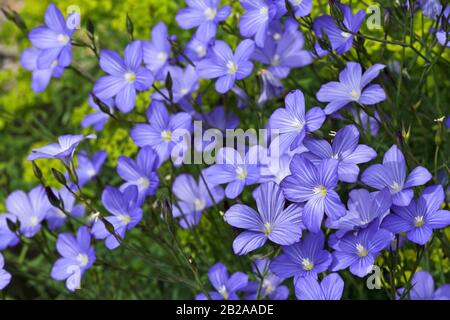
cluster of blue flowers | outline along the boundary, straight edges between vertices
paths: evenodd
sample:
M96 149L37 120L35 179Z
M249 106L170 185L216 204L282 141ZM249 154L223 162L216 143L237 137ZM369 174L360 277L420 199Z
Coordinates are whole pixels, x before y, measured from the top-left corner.
M345 284L338 272L347 269L358 278L370 274L377 258L385 251L399 250L407 239L423 247L432 238L433 230L450 226L450 211L441 209L445 199L443 186L430 184L432 176L426 168L417 166L408 170L403 152L396 144L384 153L382 163L372 163L379 155L372 147L360 143L359 126L368 127L372 135L378 135L380 119L376 110L369 108L389 99L383 87L375 82L386 66L377 63L365 69L359 62L348 61L340 72L338 79L322 85L314 97L325 106L308 106L303 91L294 89L284 97L284 106L273 111L265 126L269 132L279 132L278 137L267 141L268 147L248 145L242 153L239 148L225 147L218 150L215 163L201 170L197 178L188 173L175 176L171 191L176 198L169 207L183 229L191 229L200 223L203 212L227 199L236 199L246 190L251 190L256 207L237 201L229 202L223 216L225 223L241 231L233 240L232 251L239 257L268 246L277 248L277 255L253 261L253 275L237 272L230 276L222 262L209 268L208 276L215 291L200 293L196 299L287 299L290 293L284 281L292 277L296 298L303 300L336 300L342 297ZM182 29L198 29L182 51L173 49L176 38L169 35L164 23L156 24L151 33L151 40L134 40L125 47L123 57L113 50L99 51L99 66L106 74L97 80L88 99L95 112L84 119L82 127L92 127L100 134L107 120L134 111L137 92L152 90L151 101L147 111L148 123L133 124L129 134L140 150L134 159L122 156L118 160L117 173L124 182L119 187L105 186L100 200L109 215L105 215L83 196L83 187L99 174L107 156L104 150L90 156L84 151L77 152L78 166L74 166L74 156L79 145L95 135L63 135L56 142L32 151L28 160L52 158L61 160L67 170L66 174L56 172L55 177L64 185L59 191L40 185L29 192L15 191L6 200L7 213L0 216L0 250L17 245L21 239L34 237L46 223L51 230L62 230L67 219L75 219L83 223L75 235L63 232L57 236L56 248L61 257L54 264L51 275L55 280L66 280L66 287L72 291L79 289L83 273L95 263L96 257L92 243L102 239L109 250L119 247L129 231L137 226L145 214L143 207L146 201L155 195L160 185L159 168L170 160L174 166L183 166L184 153L193 141L195 149L203 150L203 142L184 140L184 132L193 132L193 120L203 120L209 126L223 132L237 128L240 118L223 106L214 107L208 114L195 109L202 97L199 91L201 79L213 79L217 93L235 95L238 108L250 107L252 103L262 108L268 101L283 98L283 82L293 69L302 68L327 55L342 55L352 48L365 17L364 10L354 14L349 6L338 4L333 7L343 16L340 22L331 16L310 17L313 1L279 0L239 0L244 12L239 19L239 41L234 51L226 42L216 38L220 27L231 28L224 22L231 14L231 6L220 6L219 0L186 0L187 6L178 12L175 20ZM22 65L33 72L32 87L35 92L45 90L51 77L59 77L71 63L71 39L74 31L67 23L77 16L64 17L54 5L50 5L45 15L45 25L31 30L29 37L33 47L22 54ZM416 271L408 287L397 291L398 298L425 299L450 299L449 284L435 291L432 276L424 271ZM333 132L331 141L316 134L328 119L340 119L342 111L351 111L356 122ZM450 6L435 8L432 1L418 1L424 15L432 19L449 19ZM254 103L240 84L255 72L261 80L259 96ZM299 18L309 17L316 39L311 50L305 49L305 37L299 28ZM0 291L9 283L11 275L3 269L3 258L0 254ZM441 46L449 46L447 30L440 30L435 34ZM427 185L419 197L414 197L415 188ZM359 165L372 162L360 175ZM348 189L348 203L344 193Z

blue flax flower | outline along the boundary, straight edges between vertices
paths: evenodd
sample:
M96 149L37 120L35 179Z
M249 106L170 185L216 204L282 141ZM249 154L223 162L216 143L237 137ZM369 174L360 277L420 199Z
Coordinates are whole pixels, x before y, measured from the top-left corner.
M150 124L139 124L132 128L130 135L134 142L140 147L149 146L153 148L159 157L160 164L166 161L171 156L172 150L176 147L178 148L184 144L184 136L191 131L192 123L192 118L188 113L182 112L172 115L168 113L167 109L163 103L157 100L153 100L147 111L147 117Z
M0 252L0 291L2 290L10 283L11 279L11 274L4 269L4 259L2 254Z
M328 115L331 114L341 109L347 105L353 102L364 105L373 105L386 100L386 94L384 90L380 85L376 84L369 85L370 82L379 75L380 71L386 67L380 64L373 65L362 74L362 69L360 64L355 62L348 62L345 69L339 74L339 82L334 81L323 85L321 87L317 93L317 99L321 102L328 102L324 112Z
M434 280L431 274L423 270L418 270L414 275L411 282L412 288L406 295L405 298L412 300L450 300L450 284L444 284L435 291L435 285ZM402 289L398 289L398 297L401 297L405 289L401 288Z
M198 76L193 66L189 65L183 70L183 69L179 67L170 67L169 69L172 79L172 91L171 89L173 103L179 103L184 97L189 98L193 92L197 89L199 85L198 80ZM152 95L152 98L157 100L164 101L170 96L168 91L169 90L165 88L159 91L162 93L156 92Z
M407 177L406 174L406 166L405 159L402 153L396 145L393 145L385 154L383 160L383 164L376 164L371 166L362 174L361 181L365 184L378 190L382 190L387 187L388 187L393 198L393 204L397 206L407 206L413 198L413 187L423 185L429 181L432 177L428 170L426 168L419 166L414 169Z
M171 52L171 46L166 25L162 21L155 26L151 32L151 41L142 41L143 55L143 60L146 68L152 72L154 76L156 81L161 81L165 80L169 63L169 59Z
M375 260L381 251L389 247L394 236L388 231L384 229L380 229L378 220L373 222L366 228L361 230L356 233L349 233L337 242L332 244L332 248L337 250L333 252L333 263L332 268L334 272L349 267L351 273L359 277L363 277L372 271Z
M352 48L355 36L351 33L357 33L359 30L366 15L363 9L358 11L356 15L353 15L352 10L348 5L340 5L343 15L343 20L342 22L346 30L342 30L336 23L332 17L327 15L316 18L313 25L314 31L319 38L324 38L323 32L329 40L331 47L336 53L341 54L345 53Z
M418 244L423 245L431 239L433 229L441 229L450 225L450 211L446 210L440 210L441 206L444 202L444 192L441 185L434 185L426 188L417 201L411 201L409 205L401 207L394 206L392 209L393 213L387 216L383 222L382 227L387 229L394 233L406 232L406 235L409 240Z
M295 16L298 17L304 17L310 14L312 10L312 0L288 0L292 7L294 11Z
M142 203L147 196L151 196L155 194L159 184L159 178L156 171L159 166L159 161L158 156L152 148L147 146L141 149L138 154L136 160L124 156L120 156L118 160L117 172L121 178L127 181L127 182L121 185L120 190L123 191L129 186L134 184L137 188L139 193L138 199L138 203Z
M359 140L359 130L353 125L348 125L337 132L331 145L326 140L320 139L305 139L304 143L306 147L310 152L307 156L314 163L318 163L323 159L335 159L339 161L338 172L339 180L350 183L356 182L359 174L359 169L358 164L364 163L374 159L377 155L374 149L366 145L358 144Z
M286 278L295 277L294 281L300 277L310 277L317 278L318 274L327 270L332 261L331 253L323 249L325 238L323 234L320 232L318 233L310 233L299 242L292 245L283 247L283 254L275 258L270 265L270 269L273 273L282 278Z
M340 300L342 296L344 287L344 282L340 276L336 273L332 273L323 278L320 284L318 280L311 277L307 277L299 278L295 281L295 294L298 300Z
M84 215L85 209L82 205L75 204L75 197L67 188L63 188L58 191L54 190L54 194L61 200L64 209L70 216L79 218ZM67 215L62 211L58 208L51 206L47 212L46 218L50 231L61 227L67 219Z
M0 214L0 251L5 249L9 247L13 247L19 243L19 238L16 233L10 230L8 224L7 220L10 220L12 222L17 222L17 219L15 215L6 213L2 213L4 214Z
M258 211L253 210L252 208L246 205L238 204L233 205L225 214L225 220L231 225L238 228L242 228L248 230L243 232L234 240L233 245L234 252L239 255L246 254L263 246L267 240L269 240L280 245L289 245L299 241L301 237L303 227L302 220L302 206L296 204L292 204L285 208L285 199L279 186L273 182L268 182L259 186L253 193L253 197L256 201Z
M229 276L226 267L221 263L217 263L209 269L208 274L209 279L213 287L218 291L209 292L209 295L212 300L239 300L239 296L237 295L236 291L243 289L247 285L248 281L248 276L241 272L237 272ZM207 300L208 298L205 293L200 293L196 298L196 300Z
M124 113L130 112L134 107L136 100L136 91L145 91L152 85L154 78L152 72L142 66L143 53L141 41L134 41L125 48L123 60L117 52L110 50L102 50L100 53L100 66L107 74L96 81L94 85L93 92L99 99L103 100L115 97L115 104L120 111Z
M78 166L75 170L77 174L79 186L82 187L91 180L99 174L104 163L106 161L107 155L106 151L99 151L94 154L90 159L87 154L87 153L82 151L78 154L77 158Z
M197 63L197 70L199 77L208 79L217 78L215 85L216 90L220 93L225 93L232 89L236 80L241 80L249 76L253 69L253 65L250 59L255 47L253 41L246 39L239 43L234 54L229 46L223 41L215 41L215 43L209 50L207 57Z
M186 0L188 7L180 9L175 18L179 26L183 29L190 29L198 27L197 34L201 35L208 39L215 37L218 23L219 23L227 19L231 12L231 7L228 5L218 8L221 0Z
M47 217L47 212L51 207L44 189L40 185L31 190L28 194L20 190L15 191L6 198L6 208L8 212L16 217L20 223L20 233L29 238L33 237L40 229L42 222Z
M172 211L174 218L179 218L180 224L183 228L189 228L194 226L200 222L201 215L204 210L220 202L224 196L224 190L219 186L209 184L207 186L200 176L198 184L190 174L182 174L177 176L173 184L172 189L173 192L179 200L173 206Z
M125 233L135 227L139 223L142 218L143 213L138 202L138 190L136 186L133 185L128 187L123 191L109 186L106 187L102 194L102 202L104 206L112 215L105 218L114 228L115 234L111 234L106 228L103 222L99 219L95 221L92 227L92 233L96 239L106 239L105 244L108 249L112 250L116 248L120 245L119 239L123 239L125 237Z
M57 260L53 266L51 272L52 278L59 281L66 280L66 286L69 291L73 292L80 288L81 279L85 271L90 268L95 261L96 258L94 249L90 246L91 236L87 227L83 226L78 229L76 239L71 233L62 233L58 235L56 246L58 252L62 257Z
M338 176L337 172L338 166L338 161L331 159L322 160L320 164L316 166L302 155L295 155L290 164L291 175L287 177L281 182L281 186L287 199L294 202L301 203L306 202L303 214L303 222L310 232L319 232L323 218L324 213L333 220L336 220L345 214L345 208L340 199L338 194L334 190L338 181Z
M219 149L216 159L216 164L209 167L204 170L205 179L212 184L228 184L225 190L226 197L230 199L234 199L242 193L244 187L258 182L260 178L260 170L257 163L256 153L252 151L256 150L252 148L246 154L244 160L236 150L228 147Z
M306 112L305 109L305 99L303 93L299 90L294 90L287 95L285 99L285 108L279 108L273 112L269 120L268 128L272 130L278 130L279 134L278 138L280 150L294 149L302 145L307 132L317 131L322 125L326 118L325 114L321 108L315 107Z
M100 108L95 102L91 93L88 99L88 104L96 111L93 113L91 113L85 116L81 123L82 128L86 128L92 126L95 131L101 131L111 117L111 116L103 112ZM110 113L113 114L114 112L114 99L110 98L102 101L107 107Z

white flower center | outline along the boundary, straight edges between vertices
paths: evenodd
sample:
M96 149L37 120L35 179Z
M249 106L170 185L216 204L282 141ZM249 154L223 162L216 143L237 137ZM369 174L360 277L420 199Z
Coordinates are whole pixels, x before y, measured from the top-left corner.
M216 9L210 8L209 7L205 9L204 13L207 19L212 20L216 17L217 12Z
M131 71L126 73L125 73L124 77L126 81L131 83L135 81L136 77L135 73Z
M339 154L335 153L337 154L333 154L332 156L332 159L339 160Z
M366 256L367 256L368 252L368 251L362 244L358 243L357 242L356 247L357 255L362 258Z
M246 177L248 173L243 167L240 166L236 168L236 171L235 169L237 179L244 180L245 180Z
M180 92L182 95L186 95L189 91L189 89L187 88L182 88L180 91Z
M422 216L416 216L414 219L414 226L418 228L423 226L425 223L424 217Z
M37 226L39 223L39 218L36 216L34 215L30 217L29 222L29 226Z
M268 9L266 6L264 6L260 8L259 13L262 15L268 15L269 10Z
M398 183L399 182L395 182L389 187L392 193L396 193L400 192L403 188L403 185Z
M195 51L199 57L204 57L206 54L206 48L203 46L202 45L198 45L197 47L196 45Z
M92 177L96 175L96 172L94 168L91 168L87 170L86 174L90 177Z
M231 75L235 74L237 72L238 68L237 64L230 60L230 61L227 62L226 66L228 70L228 73Z
M85 254L80 253L76 258L76 259L82 267L86 266L88 264L89 260L88 256Z
M262 286L265 291L265 292L267 295L270 294L275 291L276 288L275 287L270 280L266 279L263 282Z
M223 285L219 288L218 292L222 295L225 300L228 300L229 299L229 295L227 291L227 287L226 289L225 285Z
M196 198L194 201L194 206L196 211L200 211L204 209L206 206L205 201L199 198Z
M264 225L264 232L265 236L270 236L268 235L272 232L272 228L273 229L271 224L268 222L267 221Z
M58 61L56 60L54 60L51 64L51 68L55 68L58 64Z
M304 122L299 119L293 119L292 123L293 127L297 128L298 131L301 131L302 130L304 126Z
M118 218L123 225L126 226L130 223L131 219L129 215L126 214L122 214L118 216Z
M166 60L168 56L165 52L159 52L157 55L157 59L162 62L166 61Z
M359 100L361 95L361 91L359 90L352 90L350 93L351 97L354 101L358 101Z
M169 142L172 140L172 132L168 130L165 130L161 132L161 136L164 141Z
M313 193L317 195L318 194L324 197L327 195L327 189L323 186L318 186L313 189Z
M273 38L276 42L277 41L281 39L281 34L277 32L275 34L274 32Z
M140 190L147 189L149 187L150 183L149 179L144 177L142 177L138 179L137 183L139 187Z
M279 54L275 54L272 58L271 61L271 65L274 66L274 67L279 65L281 61L281 58Z
M309 271L313 269L314 267L314 263L308 258L304 258L301 263L303 267L303 268L305 271Z
M64 45L66 45L70 40L70 39L67 35L63 34L59 34L57 37L57 41L63 44Z
M352 35L351 33L345 32L341 32L341 36L346 39L350 38Z

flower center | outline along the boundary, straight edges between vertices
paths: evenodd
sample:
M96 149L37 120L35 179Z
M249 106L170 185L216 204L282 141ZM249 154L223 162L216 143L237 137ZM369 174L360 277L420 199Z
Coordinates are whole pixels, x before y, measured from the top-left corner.
M361 91L357 90L352 90L350 94L352 98L354 101L358 101L361 95Z
M180 91L180 92L182 95L186 95L189 91L189 89L187 88L182 88Z
M424 217L422 216L416 216L414 219L414 223L415 227L420 228L418 227L422 227L425 223Z
M368 251L362 244L358 243L356 245L356 249L358 256L362 258L366 256L367 256L368 252Z
M269 236L269 235L272 231L272 227L270 223L268 222L267 221L264 225L264 232L265 236Z
M86 266L88 264L89 260L88 256L85 254L80 253L76 258L76 259L82 267Z
M278 66L280 64L281 60L281 58L279 54L275 54L271 60L271 65L274 66Z
M164 62L167 58L168 57L166 53L164 52L159 52L157 55L157 59L162 62Z
M122 214L118 216L118 218L123 225L126 226L130 223L131 219L129 215L126 214Z
M222 295L225 300L227 300L229 297L229 293L228 295L227 288L226 289L225 285L222 285L219 289L218 292Z
M55 68L58 64L58 61L56 60L54 60L51 64L51 68Z
M206 206L205 201L199 198L196 198L194 201L194 206L196 211L200 211L204 209Z
M314 194L319 194L324 197L327 195L327 189L323 186L318 186L313 189Z
M390 189L392 193L396 193L400 192L403 188L403 186L397 182L394 182L390 187Z
M300 5L303 1L304 0L294 0L294 4L296 5Z
M64 45L66 45L70 40L70 39L67 35L63 34L59 34L57 37L57 41L63 44Z
M298 131L301 131L302 130L304 126L304 122L299 119L294 119L292 123L294 124L292 125L298 129Z
M135 81L136 77L135 73L131 71L126 73L125 73L124 77L126 81L131 83Z
M352 35L351 33L345 32L341 32L341 36L346 39L350 38Z
M236 168L236 171L235 169L237 179L244 180L245 180L245 179L247 175L247 171L242 167L240 166Z
M172 132L168 130L165 130L161 132L161 136L164 141L169 142L172 140Z
M238 68L237 64L230 60L230 61L227 62L226 66L228 70L228 73L231 75L235 74L237 72Z
M303 268L305 271L309 271L313 269L314 267L314 263L308 258L304 258L301 263L302 263Z
M30 217L29 224L31 226L35 226L39 224L39 220L38 217L33 215L33 216Z
M266 279L263 282L262 286L264 290L267 295L271 293L276 289L275 287L270 280Z
M149 179L144 177L142 177L138 179L137 183L139 187L139 189L147 189L149 187L150 183Z
M262 15L268 15L269 10L268 9L266 6L264 6L260 8L259 13Z
M205 9L204 13L207 19L212 20L216 17L217 12L216 9L210 8L209 7Z
M277 41L281 39L281 34L277 32L275 34L274 32L273 38L276 42Z
M195 50L198 56L200 57L204 57L206 54L206 48L204 46L200 45L196 46Z

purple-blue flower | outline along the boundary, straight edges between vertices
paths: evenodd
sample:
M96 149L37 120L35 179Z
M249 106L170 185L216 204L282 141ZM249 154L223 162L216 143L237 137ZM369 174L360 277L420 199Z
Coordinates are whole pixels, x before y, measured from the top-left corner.
M8 224L7 219L15 223L17 220L16 216L11 214L3 213L4 214L0 214L0 251L5 249L9 247L13 247L19 243L19 238L16 233L10 230Z
M329 220L326 224L328 228L337 229L336 235L339 239L348 232L354 231L366 227L376 219L380 222L390 213L390 208L392 204L391 196L388 188L384 188L382 191L370 193L364 189L354 189L349 193L348 208L346 214L337 220Z
M294 284L295 288L295 294L298 300L340 300L342 296L344 287L344 282L340 276L336 273L332 273L323 278L320 284L318 280L311 277L307 277L297 278Z
M270 71L265 69L258 70L258 75L260 79L260 86L262 89L259 97L257 101L259 106L263 106L267 102L278 97L282 95L284 91L284 87L281 81L273 75Z
M147 196L151 196L155 194L159 184L159 177L156 171L160 165L157 153L150 147L148 146L141 149L138 154L136 160L124 156L120 156L118 160L117 171L118 175L127 182L121 185L120 190L124 191L128 186L132 185L136 186L139 194L138 197L138 203L142 203Z
M38 159L47 158L52 158L61 160L64 164L69 165L75 152L78 145L83 141L87 139L96 139L95 135L63 135L58 137L58 143L51 143L41 148L33 149L27 159L31 161Z
M267 259L258 259L252 264L252 268L255 275L258 279L258 281L249 281L246 287L241 290L248 293L244 299L247 300L257 300L259 291L259 299L282 300L286 300L289 295L289 290L287 286L281 285L284 280L272 273L269 269L270 261Z
M254 37L255 42L258 46L263 47L266 40L266 35L268 30L269 24L277 14L279 9L277 7L277 1L269 0L240 0L240 5L244 8L245 12L239 19L239 29L242 36L247 37Z
M316 233L310 233L299 242L292 245L283 247L283 254L275 258L270 265L270 269L273 273L282 278L287 278L294 277L294 281L300 277L311 277L316 278L319 273L325 272L328 268L332 261L331 253L323 249L325 238L321 232Z
M160 164L166 161L171 155L174 148L184 148L184 137L186 134L191 132L192 122L192 118L188 113L180 112L172 115L168 113L167 109L163 103L159 101L153 100L147 111L147 117L150 124L139 124L132 128L130 135L134 142L140 147L151 146L155 151L159 158Z
M248 281L248 276L241 272L237 272L229 276L227 269L223 264L219 262L210 268L208 272L208 276L211 283L216 290L217 291L209 292L209 295L212 300L239 300L239 296L237 295L236 291L243 289L247 285ZM205 293L200 293L196 298L196 300L207 300L208 298Z
M181 174L176 177L172 187L172 191L179 200L172 207L172 212L174 217L179 219L181 227L186 228L191 228L200 222L201 215L204 210L220 202L224 196L224 192L222 187L210 184L206 185L201 176L197 183L192 175L186 174Z
M61 201L64 209L70 216L79 218L84 215L85 209L82 205L75 204L75 196L69 191L65 188L60 189L62 190L56 191L54 189L54 193ZM63 211L58 208L51 206L47 212L46 218L50 231L61 227L67 219L67 215Z
M143 55L143 60L146 68L152 72L154 76L156 81L163 81L166 76L169 59L171 52L171 45L169 40L168 33L166 25L162 22L159 22L153 29L151 33L151 41L142 41Z
M433 177L426 168L419 166L412 170L410 174L406 177L406 166L405 159L402 153L396 145L393 145L385 154L383 160L383 164L375 164L371 166L362 174L361 179L362 182L367 185L378 190L382 190L388 186L392 196L393 204L397 206L407 206L413 198L413 187L424 185Z
M361 230L356 233L348 233L342 238L331 245L335 250L333 253L333 261L332 270L336 271L348 268L349 267L351 273L359 277L363 277L372 271L375 260L381 251L389 247L394 236L388 231L384 229L379 229L379 221L374 221L366 228Z
M78 183L80 187L82 187L91 180L99 174L107 157L106 151L99 151L94 154L90 159L87 154L87 153L82 151L77 155L78 166L75 170L77 174L78 178Z
M278 139L280 150L294 149L302 145L307 132L312 132L318 130L322 125L325 120L326 116L322 109L318 107L314 107L307 112L305 110L305 99L303 93L299 90L294 90L285 97L285 108L279 108L273 112L269 120L268 128L272 130L278 130L279 134Z
M287 77L291 69L303 67L312 63L312 56L310 52L303 49L305 41L304 36L298 29L298 24L294 21L290 19L286 21L284 30L282 33L274 31L267 35L267 38L263 47L257 47L253 53L252 58L264 64L268 65L268 70L277 78L283 79Z
M237 204L228 209L224 216L227 223L237 228L247 229L238 235L233 242L233 249L235 254L242 255L246 254L261 247L269 240L280 245L290 245L300 240L304 227L302 221L302 215L303 207L297 204L292 204L285 208L285 199L279 186L273 182L268 182L261 185L252 193L257 205L258 211L256 211L247 205Z
M226 147L219 150L216 159L216 164L209 167L204 170L205 179L212 184L228 184L225 190L226 198L233 199L240 195L246 185L250 185L258 182L260 177L260 170L258 166L255 149L251 148L246 154L244 160L241 156L235 149Z
M110 115L101 111L100 107L96 104L93 98L92 94L90 94L88 100L89 105L96 111L85 116L81 123L82 128L86 128L92 126L95 131L101 131L104 127L110 118ZM110 98L102 101L108 108L110 113L113 114L114 112L114 99Z
M96 81L94 85L93 92L99 99L104 100L115 97L115 104L120 111L124 113L128 113L134 108L136 100L136 91L145 91L152 85L154 78L152 72L142 66L143 56L141 41L134 41L125 48L123 60L117 52L110 50L102 50L100 54L100 66L107 74Z
M186 44L184 53L185 53L188 58L192 61L196 62L202 59L208 54L209 41L211 41L202 35L195 34L190 41Z
M179 26L183 29L190 29L198 27L197 34L201 35L208 39L215 37L217 29L217 25L221 22L227 19L231 12L231 7L228 5L218 8L221 0L187 0L186 3L189 7L180 9L175 18Z
M0 252L0 291L2 290L10 283L11 279L11 274L4 269L4 259L2 254Z
M382 223L382 227L396 234L406 231L406 235L409 240L418 244L423 245L429 241L432 235L433 229L441 229L450 225L450 211L446 210L440 210L441 206L444 202L444 192L441 185L434 185L426 188L417 201L411 201L409 205L401 207L395 206L392 209L393 213L387 216Z
M220 93L226 93L233 87L236 80L241 80L250 75L253 69L253 65L250 59L255 47L254 42L247 39L239 43L234 54L228 44L223 41L217 40L210 49L206 58L198 62L196 66L199 77L208 79L217 78L215 85L216 90Z
M341 4L340 7L343 14L343 20L342 22L346 29L347 30L342 30L336 23L332 17L327 15L316 18L313 25L314 31L319 38L323 38L325 34L329 40L332 49L336 51L337 54L342 54L348 51L352 48L355 36L351 33L358 33L362 23L366 15L364 10L359 10L356 15L353 15L352 10L349 6Z
M358 164L365 163L377 157L377 154L374 149L366 145L358 144L360 135L358 129L353 125L348 125L337 132L331 145L326 140L322 139L306 138L304 143L309 152L306 156L314 163L320 163L321 160L326 159L334 159L338 160L338 172L339 180L344 182L351 183L356 182L359 174L359 169Z
M6 198L6 208L8 212L16 217L20 223L20 233L29 238L33 237L40 229L42 222L47 217L47 212L51 207L44 189L40 185L31 190L28 194L20 190L15 191Z
M333 81L323 85L321 87L317 93L317 99L321 102L328 102L324 112L328 115L331 114L341 109L350 103L355 102L364 105L373 105L386 100L386 94L383 88L378 84L369 85L370 82L379 75L380 71L386 67L381 64L376 64L371 67L362 74L362 69L360 64L355 62L348 62L345 69L339 74L339 82Z
M76 239L71 233L62 233L58 235L56 246L58 252L62 257L57 260L53 266L51 272L51 277L59 281L66 280L66 286L69 291L73 292L76 290L81 288L81 279L85 271L90 268L96 259L94 249L90 246L91 236L87 227L83 226L78 229Z
M411 281L412 289L406 294L405 298L411 300L450 300L450 284L444 284L435 291L435 285L434 280L431 274L423 270L418 270L414 275ZM401 297L405 289L403 288L398 290L398 298Z
M138 190L136 186L132 185L127 187L124 191L108 186L105 189L102 194L102 202L104 206L112 215L105 218L114 228L115 234L111 234L100 219L96 220L92 228L92 233L96 239L106 239L105 244L108 249L112 250L118 247L120 243L116 237L124 239L126 231L133 229L138 224L142 218L143 213L138 201Z
M32 71L32 89L35 93L39 93L45 90L49 83L52 77L60 78L63 73L64 68L60 66L57 62L53 63L48 67L44 68L39 68L37 62L39 57L41 53L41 50L34 48L28 48L24 50L21 56L20 61L23 68L27 70Z
M56 63L58 65L62 67L66 67L70 65L72 58L72 54L71 39L74 29L69 29L60 10L53 4L49 4L45 14L45 26L39 26L33 29L29 34L29 38L33 46L41 51L37 60L37 67L40 69L47 69Z
M288 0L288 1L291 5L294 11L295 16L298 17L304 17L310 14L312 10L312 0Z
M338 194L334 190L338 181L338 161L331 159L322 160L320 164L316 166L310 161L301 155L295 155L290 164L291 175L287 177L281 182L281 187L287 200L299 203L306 202L303 214L303 222L310 232L319 232L323 218L324 212L332 220L336 220L345 214L345 206L342 204Z
M172 98L174 103L178 103L185 97L189 98L196 89L198 89L199 84L198 81L198 76L194 67L189 64L184 70L179 67L170 67L169 69L172 79ZM157 100L164 101L169 95L168 89L165 88L160 90L162 94L155 92L152 96L152 98Z

